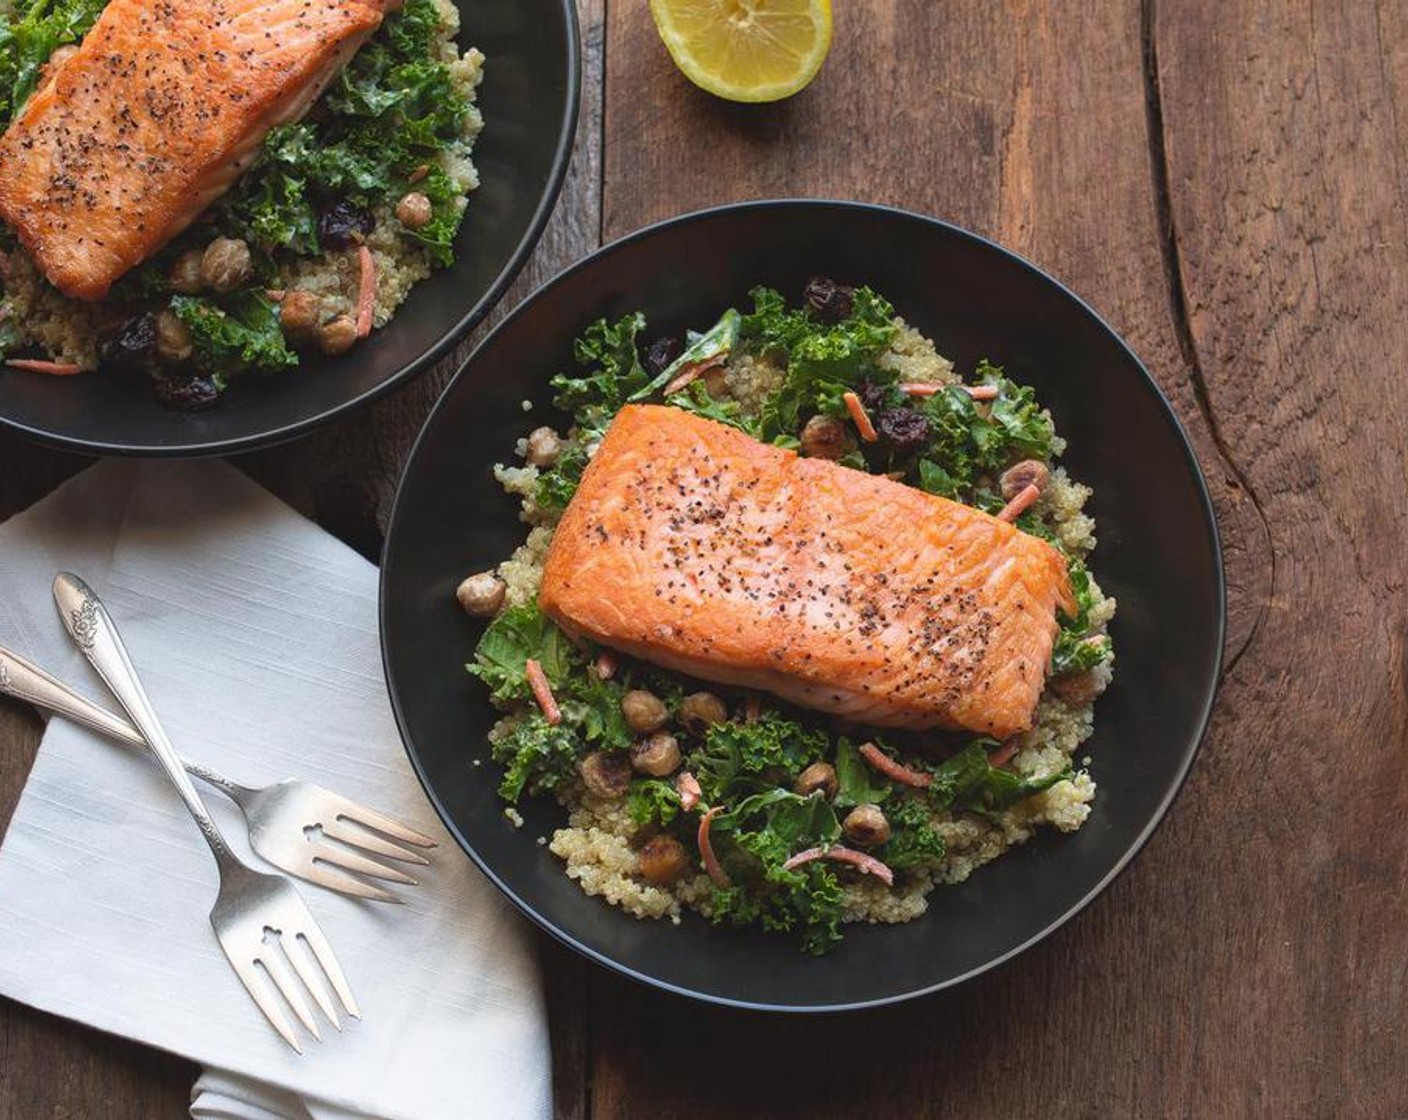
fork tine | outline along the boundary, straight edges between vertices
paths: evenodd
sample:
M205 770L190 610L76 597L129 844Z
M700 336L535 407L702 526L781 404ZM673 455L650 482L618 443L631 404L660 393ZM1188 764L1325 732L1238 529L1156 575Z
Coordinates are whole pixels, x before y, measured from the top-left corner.
M340 1018L326 992L326 980L317 966L304 939L296 934L280 940L289 961L322 1012L338 1031L343 1030Z
M310 861L296 872L303 878L325 888L357 897L383 902L403 904L404 900L394 894L337 869L334 865L320 861Z
M394 838L419 847L433 848L438 846L438 841L405 825L386 815L356 803L349 801L339 809L339 816L347 820L384 833Z
M257 959L264 967L276 987L292 1009L299 1020L318 1042L322 1040L311 1011L300 984L278 944L266 942L264 946L265 950Z
M314 862L326 862L342 869L375 878L410 886L418 885L418 881L399 869L382 863L336 844L319 844L313 851Z
M364 849L399 861L428 866L430 861L418 853L376 834L347 816L339 816L330 823L322 826L323 835L337 840L352 847Z
M269 1023L295 1052L301 1055L303 1051L292 1024L285 1013L283 1005L270 988L266 975L254 966L253 959L239 958L227 948L226 955L244 987L265 1016Z
M311 950L318 961L347 1014L357 1019L361 1018L355 999L343 973L329 944L319 928L311 922L298 932Z

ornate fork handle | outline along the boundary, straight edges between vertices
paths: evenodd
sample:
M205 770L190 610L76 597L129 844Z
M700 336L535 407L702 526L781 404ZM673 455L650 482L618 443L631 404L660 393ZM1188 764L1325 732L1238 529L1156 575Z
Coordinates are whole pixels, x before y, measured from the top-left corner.
M0 647L0 692L61 715L101 733L135 747L146 748L147 742L131 723L94 703L13 651ZM249 791L218 773L188 760L181 760L186 772L235 799Z
M54 581L53 592L65 627L133 720L145 743L157 757L191 813L223 871L243 866L228 846L187 774L183 763L165 733L108 612L96 595L81 579L69 573L60 573Z

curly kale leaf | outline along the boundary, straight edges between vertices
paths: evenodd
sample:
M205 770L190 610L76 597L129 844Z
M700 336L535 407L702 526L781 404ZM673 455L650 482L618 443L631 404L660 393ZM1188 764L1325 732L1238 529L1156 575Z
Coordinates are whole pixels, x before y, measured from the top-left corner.
M541 472L535 484L534 501L540 508L560 514L569 504L577 489L589 460L585 446L579 440L568 444L553 466Z
M1075 616L1062 616L1060 629L1053 648L1051 671L1053 675L1064 675L1088 670L1108 661L1114 656L1112 645L1107 635L1090 635L1090 611L1093 605L1093 598L1088 571L1080 560L1073 558L1068 561L1068 574L1077 605Z
M491 738L491 757L506 768L497 792L506 802L515 803L526 789L530 794L556 789L570 779L575 770L578 751L576 736L563 725L550 725L539 712L530 712L505 732Z
M490 623L478 643L474 662L465 667L490 687L492 701L501 704L529 699L532 694L526 678L526 662L530 659L538 661L551 685L556 688L565 681L571 668L574 651L563 632L539 611L534 603L507 609Z
M771 931L801 930L804 951L820 955L832 949L841 939L842 890L833 870L816 861L790 870L783 866L792 853L787 844L772 830L739 831L726 838L723 844L734 886L715 889L710 902L711 921L740 927L756 923Z
M670 783L655 778L632 781L627 797L627 811L633 822L639 825L668 825L682 811L682 804L678 793Z
M871 769L861 758L855 746L847 739L843 737L838 740L834 766L838 784L835 802L838 807L846 808L861 804L882 804L890 795L890 783Z
M891 830L891 838L876 854L879 859L894 870L898 871L924 864L939 864L946 854L945 842L934 826L930 809L922 796L906 796L890 804L885 811Z
M247 371L275 372L296 366L299 358L287 346L274 305L257 292L245 291L228 296L219 304L195 297L179 295L172 298L171 309L188 329L192 337L195 365L202 372L221 379Z
M76 42L87 33L106 5L106 0L33 0L28 5L0 19L0 128L6 126L18 113L38 85L45 64L59 47Z
M987 748L996 745L993 740L978 739L933 771L933 783L929 788L929 797L939 805L989 814L999 812L1072 776L1069 764L1061 771L1041 778L1025 778L1011 771L992 767L989 762Z
M646 326L645 315L634 311L612 324L604 318L590 324L574 342L574 359L583 371L579 377L561 373L552 379L551 385L557 392L554 402L556 407L573 415L578 427L594 431L603 431L611 418L634 394L648 385L650 379L640 361L636 339Z
M784 383L761 405L758 436L767 441L795 437L812 414L844 415L843 394L869 384L893 384L895 373L879 369L875 361L895 336L894 307L868 287L855 288L851 314L834 324L819 323L806 308L789 309L780 293L766 288L753 289L754 311L741 319L740 334L758 353L785 364Z
M793 778L810 763L820 760L826 752L827 738L825 732L808 728L775 712L764 712L755 722L725 721L711 725L706 732L703 744L690 754L690 765L709 803L721 803L727 801L727 792L736 781L754 778L775 767Z

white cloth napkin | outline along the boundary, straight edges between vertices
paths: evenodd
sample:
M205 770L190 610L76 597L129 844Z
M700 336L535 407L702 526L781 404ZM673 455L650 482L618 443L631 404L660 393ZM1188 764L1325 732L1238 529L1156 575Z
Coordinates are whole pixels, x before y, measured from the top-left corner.
M57 569L72 570L94 586L113 614L177 749L248 785L303 777L393 814L442 842L403 906L359 902L301 883L300 892L330 940L359 1002L363 1016L295 1055L266 1023L223 957L208 922L217 887L216 864L155 760L53 718L0 851L0 995L189 1057L208 1068L193 1090L192 1115L206 1120L542 1118L551 1114L549 1045L541 993L528 929L444 832L405 759L385 693L378 645L376 569L225 463L107 461L94 466L0 528L0 641L111 708L117 705L69 641L56 617L49 586ZM206 799L238 850L248 852L237 812L212 791Z

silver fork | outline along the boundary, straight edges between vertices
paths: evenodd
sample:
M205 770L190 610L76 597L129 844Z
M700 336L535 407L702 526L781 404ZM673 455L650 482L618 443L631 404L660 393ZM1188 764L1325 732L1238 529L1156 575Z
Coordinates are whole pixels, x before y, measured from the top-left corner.
M401 897L362 880L358 874L414 887L416 879L378 857L424 866L430 861L404 844L427 849L437 846L433 839L389 817L311 782L289 779L264 788L245 787L204 766L181 759L185 771L225 794L240 808L245 817L252 849L269 863L294 876L342 893L383 902L402 903ZM45 708L126 743L140 747L147 744L141 733L123 718L100 707L27 660L0 645L0 692Z
M305 988L338 1031L341 1023L322 983L329 983L349 1016L360 1017L354 998L327 940L289 880L253 869L230 849L183 768L143 688L113 622L100 600L83 581L68 573L59 573L52 588L65 627L139 728L144 739L176 787L207 842L219 868L220 888L210 919L218 939L235 972L271 1024L295 1051L302 1052L296 1032L284 1010L286 1004L315 1039L321 1038L304 993Z

